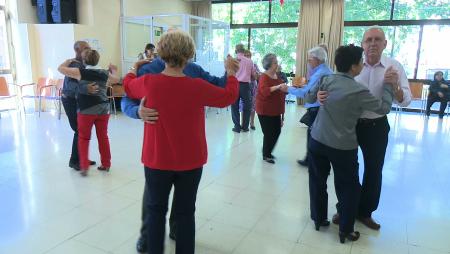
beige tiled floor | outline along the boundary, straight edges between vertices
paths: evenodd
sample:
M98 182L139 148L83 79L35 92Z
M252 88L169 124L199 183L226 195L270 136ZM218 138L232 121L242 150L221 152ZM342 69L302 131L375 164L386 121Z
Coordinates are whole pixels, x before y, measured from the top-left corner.
M391 127L390 139L383 176L383 191L380 206L374 217L383 225L379 232L372 231L357 223L356 228L363 234L358 242L339 244L336 225L316 232L309 218L309 199L307 170L296 165L295 160L304 155L306 127L298 125L303 109L291 104L287 108L286 123L275 151L278 163L271 165L263 162L260 155L262 134L258 123L256 131L238 134L232 132L229 112L223 110L217 115L211 110L206 121L209 150L209 159L203 174L198 195L196 218L197 218L196 252L202 254L285 254L367 254L371 253L390 254L437 254L450 253L450 172L448 155L450 150L450 117L440 121L435 117L426 119L418 115L405 114L389 116ZM32 114L20 117L14 112L2 114L0 121L0 229L0 254L57 253L72 254L135 253L135 243L139 232L142 195L144 183L140 154L142 142L142 123L120 115L111 118L109 128L113 160L111 173L98 172L93 167L86 179L67 167L72 134L65 116L59 121L50 113L43 113L40 118ZM333 182L329 180L329 215L333 215L336 199L333 188ZM98 161L97 145L93 136L91 158ZM174 253L174 242L166 239L166 253Z

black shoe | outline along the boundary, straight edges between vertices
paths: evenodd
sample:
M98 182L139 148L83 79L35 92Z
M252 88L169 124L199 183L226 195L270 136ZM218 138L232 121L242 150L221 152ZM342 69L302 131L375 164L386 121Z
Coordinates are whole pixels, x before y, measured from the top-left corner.
M241 129L242 132L248 132L249 131L248 127L247 129Z
M104 171L109 172L110 168L108 167L100 166L96 168L100 171Z
M89 165L90 165L93 166L91 165L96 165L96 162L94 161L89 161Z
M250 126L250 129L255 130L256 129L255 126Z
M263 159L265 161L272 164L275 164L275 162L273 158L267 157L264 156Z
M169 237L170 239L174 241L176 241L176 236L175 232L171 231L170 230Z
M339 230L339 235L340 243L344 244L346 239L350 241L357 241L359 239L360 235L361 234L357 231L356 231L349 233L344 233L340 231Z
M324 220L320 222L316 222L315 220L314 224L315 222L315 227L316 231L320 231L319 230L321 226L324 227L328 227L330 225L330 221L326 220Z
M146 253L147 251L147 246L144 238L140 237L137 242L136 245L136 249L138 253Z
M274 155L270 154L270 155L265 157L272 159L276 159L276 157Z
M232 131L236 133L240 133L241 130L235 127L231 129L233 130Z
M308 160L306 159L302 160L297 160L297 163L302 166L305 167L309 166L308 165Z
M69 167L77 171L81 171L80 170L79 164L73 163L69 163Z

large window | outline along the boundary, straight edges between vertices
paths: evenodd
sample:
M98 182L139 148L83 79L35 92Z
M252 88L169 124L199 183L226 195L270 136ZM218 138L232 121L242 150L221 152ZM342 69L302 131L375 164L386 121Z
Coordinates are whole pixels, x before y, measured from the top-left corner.
M450 0L444 0L345 0L345 23L343 41L344 44L353 43L360 45L364 31L370 26L379 25L384 29L388 42L387 47L384 52L385 55L392 57L399 61L404 67L409 79L424 79L429 78L431 72L438 70L450 70L449 62L443 59L449 59L449 51L444 49L450 40Z
M410 20L433 19L446 19L450 18L450 0L413 0L415 1L407 0L395 0L394 6L393 19L402 20Z
M280 4L280 2L275 0L276 1L272 1L271 12L271 23L275 23L298 22L300 9L300 4L301 0L293 0L285 1L283 5Z
M344 0L344 29L343 44L353 43L360 46L364 31L370 26L379 25L384 29L388 43L383 53L398 60L404 67L409 79L422 79L429 78L430 74L437 70L442 70L446 73L450 72L450 50L447 50L450 39L450 0ZM286 72L295 71L295 58L298 24L301 0L285 0L282 6L279 0L213 0L212 13L214 19L229 22L231 29L230 52L234 52L234 45L241 43L250 48L254 56L254 60L260 65L260 60L265 53L274 52L278 55L283 68Z
M251 34L251 50L253 53L253 59L259 66L263 66L261 62L265 54L270 53L275 53L278 57L278 61L282 68L286 72L290 72L295 69L295 65L296 53L295 54L297 32L297 28L261 28L259 29L252 29Z
M232 1L213 1L212 10L212 19L229 22L231 27L230 40L230 52L234 52L234 48L236 44L242 43L245 47L250 49L253 55L253 60L262 68L261 61L264 55L268 53L273 53L277 54L280 63L284 71L289 73L295 70L297 31L297 25L299 17L300 7L301 0L285 0L282 6L279 0L237 1Z
M269 2L265 1L256 1L254 2L234 3L232 8L233 8L232 24L244 24L265 23L269 23Z
M419 63L418 68L417 78L422 79L433 79L433 75L435 71L440 70L444 71L444 76L448 81L450 78L450 51L449 47L450 37L450 25L440 26L442 25L432 25L428 26L425 26L423 32L421 50L420 55L420 59Z
M344 21L352 21L373 20L384 20L389 19L390 15L391 4L391 0L345 0L344 5Z

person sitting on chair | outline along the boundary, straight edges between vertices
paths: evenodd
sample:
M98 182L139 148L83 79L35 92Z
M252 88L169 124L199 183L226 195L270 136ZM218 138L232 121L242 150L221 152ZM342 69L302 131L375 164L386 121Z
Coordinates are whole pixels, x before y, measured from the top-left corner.
M449 82L445 80L444 80L442 71L437 71L434 75L434 79L430 84L428 97L427 102L426 115L430 117L430 111L433 104L438 101L440 102L439 118L443 118L445 110L449 101L450 101L450 95Z

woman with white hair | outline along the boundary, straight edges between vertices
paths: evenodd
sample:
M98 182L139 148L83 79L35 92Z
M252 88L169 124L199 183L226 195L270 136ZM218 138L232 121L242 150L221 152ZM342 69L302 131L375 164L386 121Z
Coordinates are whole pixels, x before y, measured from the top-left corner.
M327 54L323 47L318 46L313 48L308 51L308 69L312 72L306 85L300 88L291 87L290 86L288 90L289 94L292 94L299 98L304 98L307 93L317 85L322 77L332 74L333 72L326 63L327 61ZM310 128L315 119L320 105L319 102L314 102L312 103L305 103L304 106L307 110L306 116L302 117L306 121L304 123L309 126L307 133L307 138L306 147L308 147L308 142L310 138ZM306 153L303 160L297 160L298 164L306 167L308 164L308 157Z
M256 97L256 111L264 136L262 154L263 152L263 160L269 163L275 163L272 153L280 134L284 119L285 103L284 103L287 90L287 86L281 78L277 75L278 61L275 54L268 54L262 59L262 64L265 72L260 76L258 90Z

